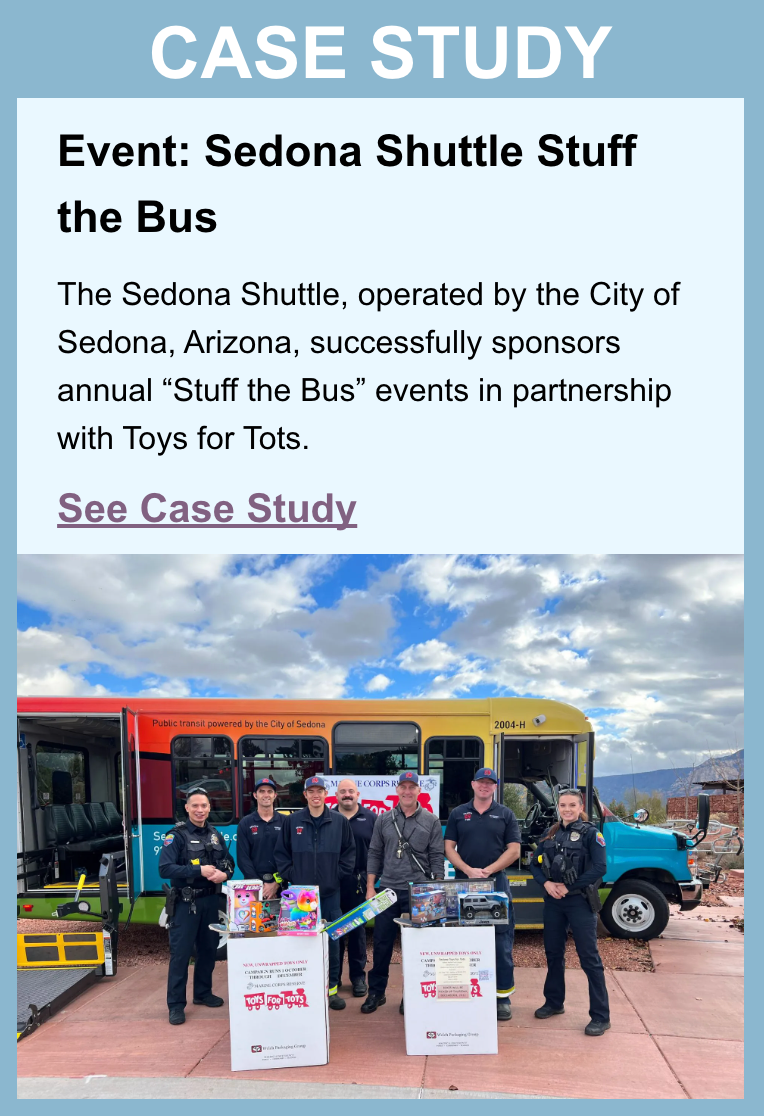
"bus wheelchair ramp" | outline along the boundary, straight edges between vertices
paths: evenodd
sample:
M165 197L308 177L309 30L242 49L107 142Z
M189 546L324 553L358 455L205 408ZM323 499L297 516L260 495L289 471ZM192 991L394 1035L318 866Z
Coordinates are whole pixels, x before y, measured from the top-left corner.
M93 915L101 924L92 932L17 933L17 1039L24 1037L103 976L114 976L117 965L118 922L120 908L113 854L104 854L101 859L99 878L101 914L91 911L89 902L79 899L84 880L82 876L74 901L60 904L57 909L58 918L64 919L70 915Z
M29 1034L54 1014L96 982L102 976L102 967L94 967L17 969L17 1040Z

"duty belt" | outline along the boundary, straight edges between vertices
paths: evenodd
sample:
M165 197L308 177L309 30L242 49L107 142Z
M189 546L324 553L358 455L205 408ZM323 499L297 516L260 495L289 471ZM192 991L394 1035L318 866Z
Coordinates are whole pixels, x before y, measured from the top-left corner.
M214 886L201 888L187 886L179 889L181 899L186 902L191 902L196 898L211 894L216 894L216 889Z

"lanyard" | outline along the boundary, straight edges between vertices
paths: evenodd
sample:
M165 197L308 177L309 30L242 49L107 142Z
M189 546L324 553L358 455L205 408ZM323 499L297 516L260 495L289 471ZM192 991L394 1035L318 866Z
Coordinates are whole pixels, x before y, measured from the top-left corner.
M426 876L433 880L434 877L432 872L427 872L422 865L412 850L409 842L405 840L397 821L396 813L397 807L393 810L392 819L399 840L398 853L398 859L400 859L404 850L405 850L418 869ZM405 831L406 817L404 816L403 826Z

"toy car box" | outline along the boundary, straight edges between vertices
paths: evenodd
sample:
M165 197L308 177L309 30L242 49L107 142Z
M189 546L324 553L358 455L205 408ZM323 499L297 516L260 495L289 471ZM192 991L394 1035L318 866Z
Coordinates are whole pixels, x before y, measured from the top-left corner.
M318 888L294 886L282 891L278 919L278 934L283 935L312 935L320 932L320 900Z
M458 895L459 921L461 925L499 925L508 923L509 911L509 898L505 892L466 892Z

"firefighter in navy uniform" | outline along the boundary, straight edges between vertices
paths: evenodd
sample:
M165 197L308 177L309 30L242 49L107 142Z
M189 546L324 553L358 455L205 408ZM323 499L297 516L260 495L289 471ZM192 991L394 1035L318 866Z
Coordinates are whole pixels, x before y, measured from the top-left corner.
M521 848L521 832L516 818L512 810L494 800L498 779L495 771L484 767L476 771L472 784L473 800L456 808L450 814L445 833L445 854L453 865L457 879L479 879L494 877L496 891L506 893L508 897L508 925L495 926L495 943L497 990L497 1017L501 1022L512 1018L510 996L514 990L513 946L514 942L514 917L512 899L505 869L519 859Z
M349 820L356 846L356 859L353 873L340 879L340 902L342 913L347 914L366 899L366 887L368 851L377 817L360 805L360 791L353 779L341 779L337 787L337 811ZM343 954L347 951L349 974L353 997L367 996L368 990L365 975L367 959L366 926L362 925L339 939L340 954L338 979L341 984L343 967Z
M281 878L293 885L318 887L322 919L331 922L341 917L340 889L342 879L352 874L356 860L356 845L349 822L343 814L326 806L327 789L323 778L315 775L306 779L303 792L307 802L307 808L293 813L286 818L276 845L275 856L278 872ZM338 939L330 939L328 944L329 956L328 1006L334 1010L343 1010L347 1004L338 994L340 952Z
M603 966L597 947L597 916L600 906L597 890L606 871L605 841L601 833L586 819L581 792L577 788L561 791L558 801L559 822L552 826L539 843L530 865L531 873L544 889L544 945L549 969L544 987L545 1004L534 1013L540 1020L564 1012L565 986L565 948L568 928L570 927L581 966L588 977L591 1021L585 1028L586 1035L599 1036L610 1028L609 1003Z
M236 856L238 865L245 879L258 879L264 882L264 899L269 900L278 898L281 884L276 879L275 846L286 818L274 810L279 788L271 777L263 777L256 782L254 792L256 809L242 819L237 829Z
M196 954L193 983L193 1003L219 1008L225 1001L212 993L212 976L220 937L208 926L219 921L221 884L233 876L234 862L228 851L223 837L207 820L210 810L210 797L204 789L196 788L188 794L185 805L188 820L178 824L166 835L158 864L159 877L171 880L172 889L166 904L169 921L170 957L167 998L170 1023L175 1025L185 1023L186 991L189 961L194 950Z

